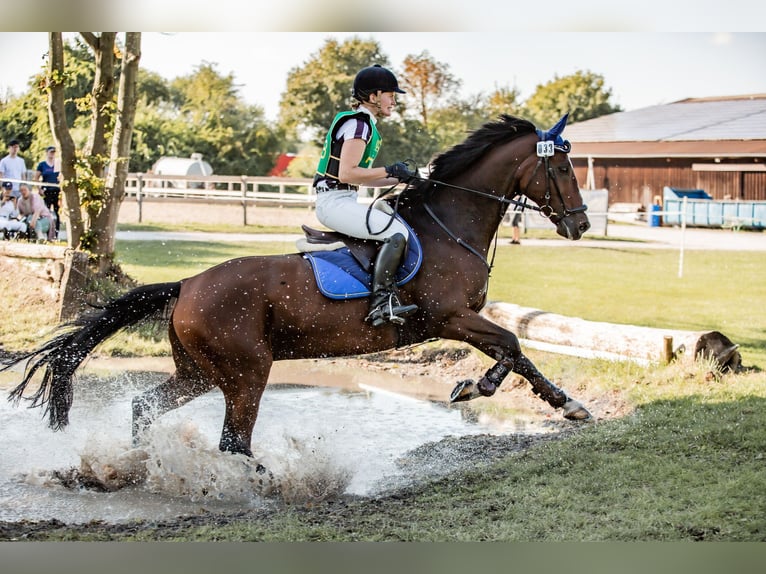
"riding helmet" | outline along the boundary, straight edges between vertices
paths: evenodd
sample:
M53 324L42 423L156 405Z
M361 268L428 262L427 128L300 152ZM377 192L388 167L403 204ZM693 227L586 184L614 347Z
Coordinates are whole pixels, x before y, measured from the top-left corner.
M359 101L365 101L370 94L378 91L385 92L407 93L400 89L395 75L389 70L377 64L364 68L358 72L354 80L352 96Z

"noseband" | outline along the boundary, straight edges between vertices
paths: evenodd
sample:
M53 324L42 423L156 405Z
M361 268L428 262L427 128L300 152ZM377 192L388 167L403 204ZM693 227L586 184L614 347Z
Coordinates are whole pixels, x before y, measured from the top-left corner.
M530 208L540 212L541 215L549 219L555 224L568 216L584 212L588 209L586 204L571 209L567 208L564 198L549 162L549 156L539 157L534 171L532 177L536 174L541 165L545 165L546 191L544 197L545 204L541 207L530 206ZM551 182L552 180L563 209L563 214L557 215L550 204L551 196Z

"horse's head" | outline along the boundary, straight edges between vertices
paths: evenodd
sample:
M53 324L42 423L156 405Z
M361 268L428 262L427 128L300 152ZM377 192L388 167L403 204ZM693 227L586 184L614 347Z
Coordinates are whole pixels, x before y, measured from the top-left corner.
M568 113L548 131L536 130L536 138L527 138L535 147L535 153L531 153L528 159L522 162L519 171L519 184L521 192L539 205L541 214L551 220L556 226L559 235L572 240L578 240L591 227L586 214L587 206L583 203L578 184L568 153L572 146L561 135L568 119Z

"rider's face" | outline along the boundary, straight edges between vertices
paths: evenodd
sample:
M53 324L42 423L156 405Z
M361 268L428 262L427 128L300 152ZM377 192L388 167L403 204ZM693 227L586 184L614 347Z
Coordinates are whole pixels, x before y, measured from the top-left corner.
M396 97L394 92L378 92L370 96L370 100L380 115L387 117L391 115L396 104Z

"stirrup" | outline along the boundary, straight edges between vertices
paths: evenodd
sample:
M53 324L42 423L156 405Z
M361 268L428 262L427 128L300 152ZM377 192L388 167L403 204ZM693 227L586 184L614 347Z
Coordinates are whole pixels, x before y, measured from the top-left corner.
M418 309L417 305L402 305L394 293L389 293L387 300L379 304L369 312L365 320L370 321L373 327L377 327L383 325L386 321L399 325L405 324L405 317L411 315Z

